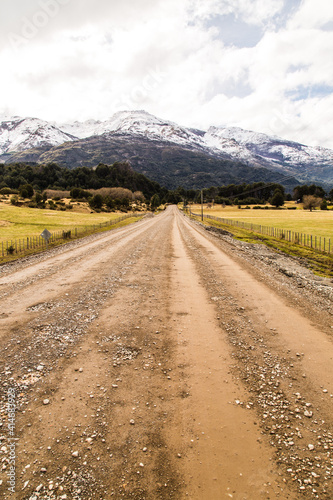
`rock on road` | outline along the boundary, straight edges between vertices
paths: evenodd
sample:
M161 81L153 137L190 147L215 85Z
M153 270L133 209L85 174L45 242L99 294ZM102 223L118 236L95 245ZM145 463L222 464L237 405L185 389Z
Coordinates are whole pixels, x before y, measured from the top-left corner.
M66 246L0 268L0 337L1 363L0 492L5 499L189 499L193 500L248 499L332 499L333 449L333 377L332 310L329 299L305 291L261 259L250 258L232 239L212 234L180 213L176 207L170 207L164 212L129 226L71 243Z

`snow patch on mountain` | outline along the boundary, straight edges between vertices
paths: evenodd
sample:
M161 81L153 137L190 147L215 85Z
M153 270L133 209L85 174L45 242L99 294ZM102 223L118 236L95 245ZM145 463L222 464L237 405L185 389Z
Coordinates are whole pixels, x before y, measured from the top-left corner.
M60 125L33 118L7 117L0 118L0 155L7 155L1 158L7 160L12 152L20 152L31 148L59 146L66 142L109 134L119 136L143 137L148 140L172 144L192 150L198 151L214 158L228 158L241 161L255 167L259 166L293 174L299 172L316 174L316 170L325 169L325 172L319 173L322 178L328 181L332 178L331 169L333 162L333 151L322 147L309 147L295 142L282 139L278 137L250 131L237 127L211 127L206 131L199 130L183 127L173 122L158 118L144 111L124 111L115 114L105 121L89 120L82 122L77 121Z
M178 125L172 122L160 119L144 111L126 111L122 112L118 112L109 119L105 121L98 121L90 120L82 123L76 122L73 124L66 124L59 126L63 131L73 134L80 138L86 138L95 135L102 135L107 133L137 135L145 137L149 139L170 142L184 146L191 147L197 146L201 147L205 146L201 133Z
M7 117L0 122L0 154L7 154L13 152L18 152L37 147L46 146L55 146L63 144L65 142L77 139L71 135L64 132L55 126L45 121L34 118Z
M270 136L262 133L258 133L241 129L237 127L230 127L224 128L210 127L205 136L205 140L207 145L228 153L242 160L249 161L254 161L260 157L273 165L293 165L314 166L321 163L326 164L333 161L333 151L322 147L311 147L295 142L282 139L276 136Z

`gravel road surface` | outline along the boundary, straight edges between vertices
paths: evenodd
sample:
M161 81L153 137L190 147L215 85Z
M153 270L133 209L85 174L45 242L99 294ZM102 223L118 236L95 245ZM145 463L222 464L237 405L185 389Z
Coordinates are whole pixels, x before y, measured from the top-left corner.
M97 235L0 267L0 376L1 380L0 433L0 492L4 499L84 499L189 500L333 499L333 332L333 281L314 276L303 264L259 245L248 245L190 220L174 207L169 207L165 212L120 229Z

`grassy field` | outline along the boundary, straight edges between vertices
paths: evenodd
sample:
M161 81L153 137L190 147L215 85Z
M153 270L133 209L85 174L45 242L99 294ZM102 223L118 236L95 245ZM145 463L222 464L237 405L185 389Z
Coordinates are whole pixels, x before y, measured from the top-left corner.
M303 210L301 206L297 206L297 210L289 210L285 209L281 210L249 209L241 209L231 206L212 208L208 208L204 204L204 214L216 216L221 218L237 220L261 225L310 234L318 237L333 238L333 210L325 211L319 210L315 210L311 212L307 210ZM191 210L199 215L201 212L201 205L193 205ZM296 206L293 201L285 206L293 207Z
M47 210L24 207L17 207L6 203L0 202L0 242L7 241L40 235L42 231L46 228L51 232L63 230L65 231L74 228L81 228L109 221L117 218L124 214L112 213L89 213L88 210L79 212L71 211L61 211Z
M302 209L292 210L266 210L240 209L233 207L227 207L223 209L222 207L208 209L204 206L204 214L215 216L224 219L229 219L256 224L269 227L273 227L315 236L333 240L333 211L317 211L309 212ZM204 224L219 227L227 230L237 239L250 243L259 244L264 244L271 248L295 257L301 258L303 262L306 261L308 266L316 273L322 276L333 278L333 255L326 253L304 246L287 241L286 239L257 233L251 230L224 224L219 221L204 218ZM193 213L201 214L201 205L196 205L191 207ZM202 217L194 217L199 221Z

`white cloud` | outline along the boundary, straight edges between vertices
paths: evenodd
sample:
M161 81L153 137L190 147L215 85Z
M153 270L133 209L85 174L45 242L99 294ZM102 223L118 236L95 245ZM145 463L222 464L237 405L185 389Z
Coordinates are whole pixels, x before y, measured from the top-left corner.
M324 26L333 20L333 3L329 1L325 0L303 0L300 8L295 15L288 24L288 29L305 29L320 28Z
M0 79L0 95L4 96L2 111L60 121L93 118L106 118L120 109L144 109L159 116L191 126L202 127L232 124L301 141L333 147L333 141L329 136L327 122L332 120L332 94L330 87L333 77L332 53L333 49L333 32L319 28L332 17L332 6L326 6L326 13L318 13L318 1L305 0L297 10L298 0L292 0L293 9L288 10L289 3L279 0L206 0L170 0L166 2L156 0L122 1L99 0L98 4L90 0L14 0L6 5L5 17L0 20L2 48L0 52L0 63L7 77ZM225 40L213 20L227 15L259 27L263 34L259 43L227 46ZM22 36L22 18L33 22L37 13L47 4L40 2L59 2L57 14L52 17L29 38ZM23 37L15 50L8 37L10 33ZM278 27L276 22L277 16L282 16L289 21ZM250 31L242 33L244 37L250 36ZM325 116L326 124L320 119Z
M217 15L226 15L233 14L237 17L244 19L249 23L259 25L264 23L273 18L283 8L284 0L207 0L203 3L202 0L189 0L189 11L196 21L211 19L210 18Z

